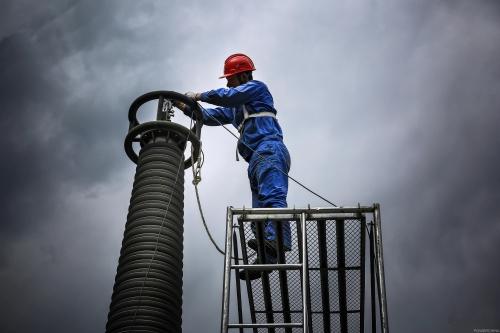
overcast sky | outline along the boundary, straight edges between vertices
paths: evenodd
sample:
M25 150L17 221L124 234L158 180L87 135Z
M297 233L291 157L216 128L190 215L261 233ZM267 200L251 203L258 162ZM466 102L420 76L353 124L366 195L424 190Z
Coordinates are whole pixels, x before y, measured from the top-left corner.
M244 52L252 57L257 68L254 77L269 84L292 159L291 174L341 206L381 203L390 325L393 332L473 332L474 328L500 328L500 152L500 3L496 1L381 0L317 1L92 1L53 1L4 0L0 17L0 119L2 162L0 166L0 303L2 332L103 332L110 300L134 174L134 165L125 155L122 143L128 128L127 113L130 103L138 96L151 90L204 91L226 84L219 79L224 59L233 52ZM204 234L197 209L190 173L186 173L185 208L184 332L217 332L219 325L223 262ZM225 206L251 206L245 162L234 162L235 141L220 128L204 128L203 143L206 159L199 188L207 220L218 242L223 243ZM288 203L292 206L325 206L320 200L291 183Z

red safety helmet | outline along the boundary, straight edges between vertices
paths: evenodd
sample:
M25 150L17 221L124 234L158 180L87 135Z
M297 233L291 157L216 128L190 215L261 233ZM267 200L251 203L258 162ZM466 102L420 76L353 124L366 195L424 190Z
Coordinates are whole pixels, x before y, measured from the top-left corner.
M224 66L224 74L218 78L224 78L236 74L248 71L252 71L256 70L256 69L251 59L244 54L238 53L237 54L233 54L228 57L225 61Z

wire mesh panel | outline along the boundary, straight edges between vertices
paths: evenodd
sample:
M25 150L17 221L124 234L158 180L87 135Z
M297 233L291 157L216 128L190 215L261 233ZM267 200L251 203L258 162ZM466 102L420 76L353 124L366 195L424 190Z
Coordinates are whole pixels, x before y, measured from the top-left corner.
M307 248L307 285L309 298L307 302L310 321L309 326L312 332L361 332L363 316L362 311L364 283L364 240L365 224L363 215L357 215L360 217L345 219L307 219L305 225ZM304 307L301 270L285 270L280 272L276 270L262 274L263 278L249 281L247 290L250 302L250 310L255 323L266 324L272 316L273 323L302 323ZM248 246L249 241L256 238L255 223L264 223L264 221L250 221L240 218L239 223L240 242L234 246L243 246L243 264L252 264L258 256L253 246ZM290 224L292 241L290 251L284 251L284 264L302 264L301 236L302 232L298 219L282 222ZM257 328L256 332L302 332L303 328Z

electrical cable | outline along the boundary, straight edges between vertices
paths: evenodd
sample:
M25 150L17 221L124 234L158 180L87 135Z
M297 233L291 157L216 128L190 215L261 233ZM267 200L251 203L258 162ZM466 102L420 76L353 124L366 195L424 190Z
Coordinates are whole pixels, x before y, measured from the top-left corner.
M195 192L201 219L203 223L203 225L210 240L213 245L220 254L225 255L225 253L218 245L213 238L208 228L204 215L201 205L198 188L198 184L201 179L199 176L199 170L201 167L203 163L200 163L201 159L201 155L200 153L199 161L197 161L197 167L198 171L195 171L195 166L194 168L195 163L194 160L193 153L191 153L192 166L193 178L193 183L195 190ZM191 151L193 152L193 147L191 147Z
M220 254L225 255L225 252L221 248L216 242L211 233L208 227L203 211L201 204L198 187L198 183L201 181L201 177L199 176L199 172L204 162L204 155L201 149L201 153L199 157L199 162L197 162L197 172L194 168L195 163L194 161L193 154L191 154L192 165L193 177L193 184L195 188L195 192L199 211L202 222L206 232L211 242L215 248ZM248 256L249 259L256 255L256 252ZM232 259L237 260L242 259L232 256L231 257ZM191 147L192 152L194 147Z

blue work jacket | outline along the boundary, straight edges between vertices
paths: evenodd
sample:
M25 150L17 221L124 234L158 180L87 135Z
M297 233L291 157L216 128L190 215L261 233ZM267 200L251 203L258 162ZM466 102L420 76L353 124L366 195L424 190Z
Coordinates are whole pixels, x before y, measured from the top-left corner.
M273 98L266 85L262 82L256 80L252 80L235 88L222 88L208 91L201 94L201 101L220 106L216 108L203 109L203 124L211 126L220 125L219 122L223 124L232 124L237 130L244 119L243 105L245 105L248 114L263 112L268 112L277 113L274 107ZM252 156L252 149L256 151L259 145L267 141L282 141L283 137L282 130L275 118L267 116L263 117L248 118L240 132L241 134L238 144L238 150L241 156L248 162Z

